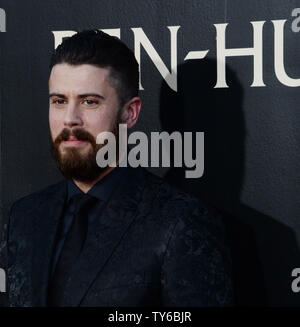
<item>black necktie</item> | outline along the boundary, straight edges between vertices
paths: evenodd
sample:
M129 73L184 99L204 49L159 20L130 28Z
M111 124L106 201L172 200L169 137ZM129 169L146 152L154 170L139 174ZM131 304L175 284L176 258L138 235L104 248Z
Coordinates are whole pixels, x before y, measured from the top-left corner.
M61 305L65 286L70 276L76 262L80 254L84 244L88 227L88 217L87 213L97 200L96 198L86 194L78 196L77 194L73 199L76 207L72 224L67 235L59 258L54 273L53 278L50 284L49 295L49 304L52 306L57 306Z

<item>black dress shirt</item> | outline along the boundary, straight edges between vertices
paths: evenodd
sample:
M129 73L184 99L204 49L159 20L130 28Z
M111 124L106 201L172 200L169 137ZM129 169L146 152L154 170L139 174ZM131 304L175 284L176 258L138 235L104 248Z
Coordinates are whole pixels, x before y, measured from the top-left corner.
M88 226L90 228L105 206L117 185L126 175L129 170L125 167L116 167L109 173L96 183L87 193L88 194L98 199L96 205L90 210L86 213L88 221ZM76 203L75 204L73 200L75 195L83 193L76 185L72 180L67 180L67 195L65 207L64 212L61 219L61 223L52 262L51 273L52 277L65 240L68 232L71 226L74 215Z

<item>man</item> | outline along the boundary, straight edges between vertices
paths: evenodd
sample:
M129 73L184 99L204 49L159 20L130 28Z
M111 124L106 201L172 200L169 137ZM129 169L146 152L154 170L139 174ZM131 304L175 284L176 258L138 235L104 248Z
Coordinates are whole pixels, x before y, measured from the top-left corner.
M142 168L98 167L96 160L97 151L104 145L95 143L100 132L111 132L117 136L119 123L126 124L129 129L134 126L140 113L141 101L138 95L138 65L132 52L119 40L99 31L83 31L64 41L53 54L50 66L49 91L49 122L51 135L52 153L65 180L21 199L13 204L4 231L0 253L0 266L6 270L7 280L6 305L13 306L223 306L232 304L232 295L229 260L223 237L222 226L216 213L198 200L169 185ZM117 157L118 163L125 158Z

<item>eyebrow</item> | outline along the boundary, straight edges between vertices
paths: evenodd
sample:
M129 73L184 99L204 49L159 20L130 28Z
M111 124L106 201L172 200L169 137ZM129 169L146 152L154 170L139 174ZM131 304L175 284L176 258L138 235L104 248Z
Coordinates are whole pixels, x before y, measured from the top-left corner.
M95 93L87 93L83 94L79 94L77 97L81 99L82 98L84 98L90 96L96 97L100 99L105 99L102 95ZM56 93L50 93L49 96L49 98L56 96L62 98L66 99L67 98L64 94Z

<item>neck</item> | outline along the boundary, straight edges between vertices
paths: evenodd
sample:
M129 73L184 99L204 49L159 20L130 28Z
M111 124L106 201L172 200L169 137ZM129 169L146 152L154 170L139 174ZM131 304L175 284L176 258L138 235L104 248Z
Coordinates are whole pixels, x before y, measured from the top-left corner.
M115 168L116 167L108 167L105 171L101 172L101 174L94 180L90 182L86 182L80 181L73 179L73 181L76 185L82 192L87 193L97 182L103 178Z

